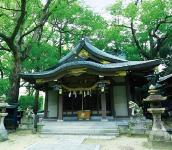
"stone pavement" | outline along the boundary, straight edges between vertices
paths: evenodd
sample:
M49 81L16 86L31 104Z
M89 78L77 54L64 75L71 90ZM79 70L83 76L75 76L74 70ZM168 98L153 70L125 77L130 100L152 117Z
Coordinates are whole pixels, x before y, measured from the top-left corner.
M56 135L52 136L48 135L46 136L42 136L42 138L41 142L36 143L26 148L25 150L99 150L100 148L100 146L99 145L89 144L82 144L86 136L77 136L60 135L58 136Z

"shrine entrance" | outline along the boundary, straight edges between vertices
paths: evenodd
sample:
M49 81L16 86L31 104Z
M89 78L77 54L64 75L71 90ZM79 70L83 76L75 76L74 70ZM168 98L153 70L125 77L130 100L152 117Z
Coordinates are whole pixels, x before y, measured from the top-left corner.
M79 93L76 95L72 93L71 94L67 92L63 94L63 116L66 117L66 116L68 117L73 116L73 117L77 116L77 112L83 110L89 110L91 112L91 116L100 116L102 115L101 110L102 110L101 105L101 94L99 90L94 90L89 96L89 94L84 96L83 94ZM108 91L106 94L106 112L107 116L111 116L112 115L111 110L111 103Z

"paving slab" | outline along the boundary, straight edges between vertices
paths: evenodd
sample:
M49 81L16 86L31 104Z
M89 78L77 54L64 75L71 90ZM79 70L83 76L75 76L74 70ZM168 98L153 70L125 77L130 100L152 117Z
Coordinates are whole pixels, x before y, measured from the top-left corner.
M40 144L40 143L32 145L25 149L28 150L99 150L100 148L100 146L99 145L85 144L76 145L70 144Z
M82 144L85 138L87 138L87 136L76 136L66 135L62 136L63 135L59 136L44 136L42 140L41 141L29 146L24 150L99 150L100 148L100 146L99 145L89 144Z

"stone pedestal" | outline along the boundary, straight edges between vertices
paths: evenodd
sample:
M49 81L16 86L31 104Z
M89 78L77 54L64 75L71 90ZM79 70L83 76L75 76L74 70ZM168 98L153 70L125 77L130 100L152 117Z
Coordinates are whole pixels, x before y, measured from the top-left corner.
M153 119L153 123L152 130L149 135L150 142L151 141L169 141L171 140L171 136L170 135L166 130L161 119L161 114L164 113L165 109L166 108L149 108L148 110L151 114L152 112Z
M37 132L41 133L44 126L45 125L41 122L40 121L37 125Z
M5 130L4 122L4 118L9 114L7 113L0 113L0 141L4 141L8 139L8 136L6 128Z
M24 116L21 120L21 121L20 129L32 130L33 128L33 118L32 117L28 117Z
M152 121L147 119L144 117L140 118L142 117L131 117L129 121L129 132L127 132L131 135L140 135L147 134L148 131L150 131L152 123Z

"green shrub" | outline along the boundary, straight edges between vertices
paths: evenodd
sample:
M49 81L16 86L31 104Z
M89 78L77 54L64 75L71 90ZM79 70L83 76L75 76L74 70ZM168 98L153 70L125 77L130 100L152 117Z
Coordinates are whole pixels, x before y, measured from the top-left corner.
M30 107L33 109L34 105L34 96L20 96L19 101L19 105L22 110L26 110L29 106ZM43 106L43 97L39 97L38 104L38 110L42 110Z
M0 96L4 94L7 95L9 88L9 80L7 79L0 79Z

